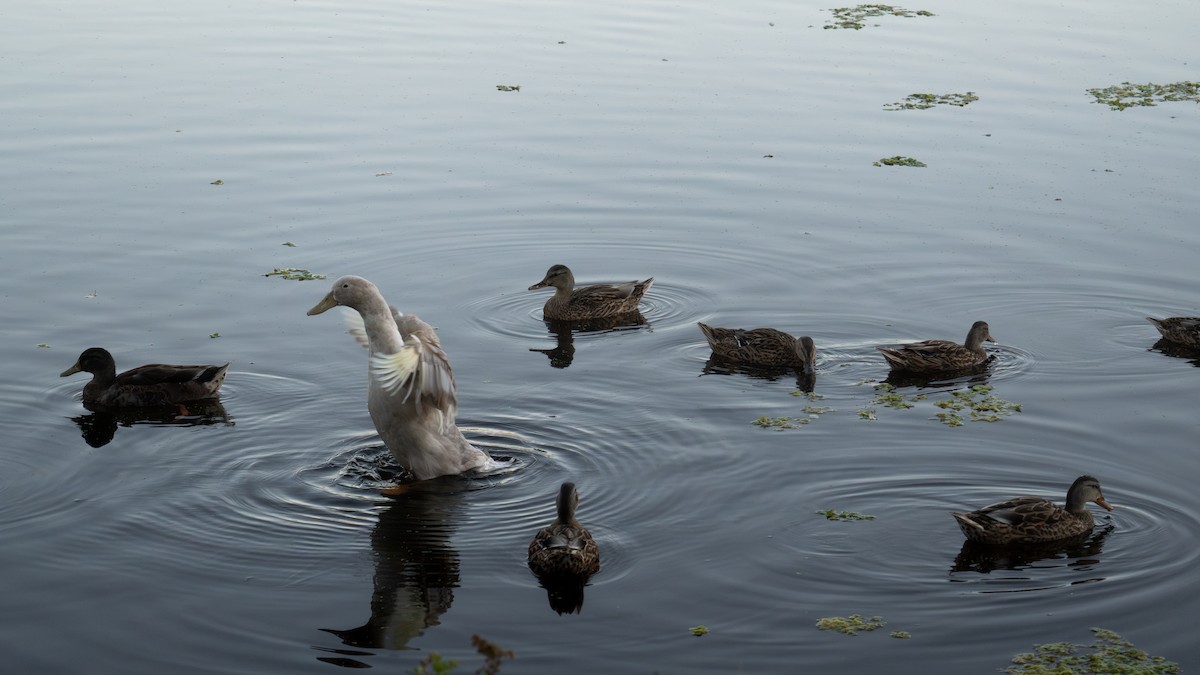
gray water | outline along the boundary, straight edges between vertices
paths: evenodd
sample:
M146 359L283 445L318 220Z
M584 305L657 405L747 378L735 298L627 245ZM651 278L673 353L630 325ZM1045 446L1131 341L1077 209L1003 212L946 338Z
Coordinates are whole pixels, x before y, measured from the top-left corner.
M407 672L434 650L477 668L472 633L517 652L503 672L695 672L992 673L1037 642L1090 642L1089 627L1103 626L1193 671L1200 663L1189 622L1200 612L1195 392L1200 360L1161 349L1146 316L1200 314L1195 158L1200 154L1200 107L1187 102L1117 112L1092 102L1085 89L1121 83L1196 80L1195 2L920 3L936 17L882 17L861 31L824 30L823 3L362 2L163 3L25 3L0 9L0 262L3 267L0 403L0 601L5 672L322 672L358 665ZM393 304L436 325L458 380L461 425L472 440L519 467L490 477L437 479L395 500L379 494L397 475L365 411L365 356L335 315L304 316L341 273L371 278ZM995 423L939 424L935 404L970 381L899 389L928 397L906 411L872 403L887 370L874 345L963 335L980 318L999 341L987 385L1023 410ZM1113 510L1089 544L1036 556L969 559L949 513L1029 492L1058 499L1081 473L1099 476ZM83 377L57 378L87 346L109 348L123 369L149 362L233 363L218 406L160 419L95 417L80 404ZM603 559L579 614L558 615L524 564L528 539L552 518L554 492L567 479L580 486L580 518L599 539ZM541 322L542 295L524 289L561 261L584 283L656 277L639 326L559 335ZM814 402L795 396L796 378L712 371L697 321L732 327L768 325L813 337L820 352ZM915 92L978 94L971 106L887 113L882 107ZM882 615L885 630L849 637L815 629L822 616ZM804 405L832 408L793 430L754 427L756 417L805 416ZM304 267L331 279L295 282L263 275L278 267ZM872 161L899 154L925 161L929 168L873 168ZM814 513L829 508L875 515L870 522L832 522Z

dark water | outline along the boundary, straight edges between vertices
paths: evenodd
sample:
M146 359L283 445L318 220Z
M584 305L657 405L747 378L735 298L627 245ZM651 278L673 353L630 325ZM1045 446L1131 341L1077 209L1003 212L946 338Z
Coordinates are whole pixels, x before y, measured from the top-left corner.
M882 20L863 31L824 31L821 4L342 3L272 2L224 7L79 2L0 8L0 200L4 379L0 381L0 558L5 668L14 672L332 672L339 664L408 671L433 650L477 667L473 633L518 653L505 672L907 672L993 672L1036 642L1089 641L1088 627L1104 626L1192 671L1200 658L1187 623L1199 612L1196 357L1164 353L1144 315L1198 314L1195 158L1200 152L1200 108L1189 102L1115 112L1089 102L1084 89L1123 82L1195 80L1194 4L1166 1L1135 15L1118 3L920 5L938 17ZM436 480L397 500L378 493L395 475L365 412L365 356L334 315L304 316L329 285L262 277L277 266L369 277L398 306L436 325L458 376L461 427L488 451L517 459L518 470L484 478ZM909 411L872 404L886 368L874 345L930 337L961 339L974 319L990 321L998 358L986 383L1023 411L998 422L945 427L933 417L959 381L934 387ZM180 420L91 417L78 401L84 378L56 377L89 345L113 350L119 365L233 361L219 407ZM1060 499L1073 477L1096 474L1115 508L1086 545L1000 559L972 554L948 513L1028 492ZM577 615L558 615L524 563L527 540L552 517L554 492L564 479L580 486L580 517L599 539L604 562ZM820 353L814 401L793 396L796 381L711 372L696 320L723 326L769 325L814 337ZM584 282L656 277L639 326L574 334L551 331L539 318L544 295L523 290L561 261ZM970 107L884 113L880 107L919 90L979 94ZM886 629L853 638L815 630L821 616L882 615ZM802 416L806 405L832 408L793 430L753 427L756 417ZM872 160L897 154L916 156L928 169L872 168ZM832 508L874 514L872 522L829 522L813 512Z

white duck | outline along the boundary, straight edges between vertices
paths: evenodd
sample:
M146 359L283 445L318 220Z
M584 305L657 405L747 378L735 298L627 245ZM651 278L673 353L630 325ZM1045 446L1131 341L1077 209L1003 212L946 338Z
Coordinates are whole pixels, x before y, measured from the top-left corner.
M455 424L457 405L455 381L449 361L432 326L413 315L405 315L386 302L375 285L360 276L344 276L334 282L332 290L306 314L312 316L339 305L355 309L362 318L363 326L350 332L370 351L368 409L375 427L397 462L421 480L473 470L487 471L501 466L491 457L468 442Z

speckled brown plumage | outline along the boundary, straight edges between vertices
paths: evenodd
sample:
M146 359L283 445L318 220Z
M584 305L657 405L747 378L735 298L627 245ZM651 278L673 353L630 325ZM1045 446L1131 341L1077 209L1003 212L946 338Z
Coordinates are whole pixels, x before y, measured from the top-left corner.
M877 347L889 364L892 370L908 372L943 372L969 369L987 363L991 358L982 346L983 341L996 342L990 334L988 324L983 321L976 321L972 326L963 345L947 340L930 340L912 343L894 348Z
M807 336L796 338L785 332L771 328L736 329L713 327L701 322L698 324L710 347L714 356L734 364L777 367L794 367L804 373L812 373L815 367L815 346L811 338Z
M599 548L593 537L579 522L574 515L580 499L574 483L567 482L562 484L556 501L557 517L550 525L540 530L530 542L528 554L528 566L538 577L574 577L585 576L598 572L600 565Z
M636 312L643 296L650 288L655 279L649 278L642 282L632 281L617 285L594 285L576 288L572 271L564 265L557 264L550 267L541 281L530 286L529 291L553 286L556 293L544 304L544 319L549 320L574 321L609 317Z
M1110 512L1113 508L1106 502L1096 478L1084 475L1076 479L1067 492L1065 509L1044 498L1030 496L1020 497L990 505L968 513L952 513L964 535L970 540L992 544L1030 544L1069 539L1090 533L1094 525L1094 517L1085 505L1091 500Z
M1200 349L1200 317L1173 317L1162 319L1157 319L1153 317L1146 317L1160 333L1165 340L1193 349Z

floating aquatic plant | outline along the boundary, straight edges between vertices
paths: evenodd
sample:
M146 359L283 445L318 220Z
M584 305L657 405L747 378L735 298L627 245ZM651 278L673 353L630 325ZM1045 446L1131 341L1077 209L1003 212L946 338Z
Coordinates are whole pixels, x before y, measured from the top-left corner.
M47 343L40 343L36 345L39 348L50 348L50 345Z
M870 408L866 408L858 410L858 417L861 419L873 421L877 419L876 413L874 409Z
M519 92L521 88L520 85L497 85L497 90L506 92L510 92L514 91Z
M915 11L893 6L881 4L865 4L852 7L846 7L829 9L833 14L833 21L824 25L823 29L850 29L859 30L865 27L864 19L889 15L909 18L919 16L936 16L932 13L924 10Z
M224 182L222 179L218 179L213 181L209 184L218 186L224 184Z
M852 521L873 520L875 516L849 511L836 511L832 509L820 510L816 511L817 514L825 516L828 520L847 521Z
M1019 654L1013 657L1011 666L1006 669L1006 673L1020 675L1082 675L1096 673L1123 673L1133 675L1168 675L1180 672L1178 664L1166 660L1160 656L1152 656L1134 646L1115 632L1093 627L1094 641L1088 648L1090 652L1078 653L1085 646L1068 643L1054 643L1035 645L1034 652Z
M1152 83L1140 84L1126 82L1108 87L1088 89L1087 92L1095 98L1095 102L1108 105L1112 110L1123 110L1130 107L1141 106L1148 107L1155 106L1159 102L1185 101L1189 100L1200 103L1200 83L1189 81L1183 81L1167 84L1156 84Z
M892 631L889 635L890 637L900 639L911 639L911 634L907 631Z
M991 394L993 387L989 385L977 384L967 389L950 392L951 399L936 402L935 405L948 412L937 414L947 426L962 426L962 411L966 411L971 421L995 422L1014 413L1022 411L1022 406L1004 400Z
M812 392L798 391L794 391L789 393L792 396L802 397L806 398L810 401L816 401L823 400L824 396L820 394Z
M805 418L779 417L771 417L761 416L751 423L764 428L770 428L778 430L791 429L796 428L796 424L808 424L809 420Z
M883 109L888 111L909 110L919 110L932 108L938 105L948 105L963 107L979 99L972 91L964 94L957 93L943 94L917 93L907 96L904 101L897 102L884 105Z
M441 675L452 672L460 663L454 659L445 659L437 652L432 652L421 660L413 670L414 675Z
M214 332L209 335L210 340L211 339L220 338L221 336L219 332Z
M896 387L889 383L880 383L874 386L874 389L878 391L873 401L874 404L897 409L908 409L914 407L917 402L925 399L927 395L921 394L914 395L907 397L902 394L896 392Z
M856 635L860 631L868 632L876 630L884 625L881 615L865 618L858 614L853 614L848 617L828 617L820 619L816 625L819 630L832 630L848 635Z
M515 659L515 653L511 650L505 649L473 633L471 641L477 652L484 657L485 661L484 665L475 671L477 675L496 675L500 670L502 659Z
M694 636L700 637L706 634L710 631L705 625L699 625L688 629Z
M281 245L285 246L290 247L296 247L296 244L290 241L286 241Z
M927 164L913 158L898 155L888 158L882 158L872 163L875 167L888 166L927 167Z
M298 268L275 268L272 272L264 274L265 277L278 276L288 280L296 280L301 281L326 279L325 275L313 273L306 269Z

